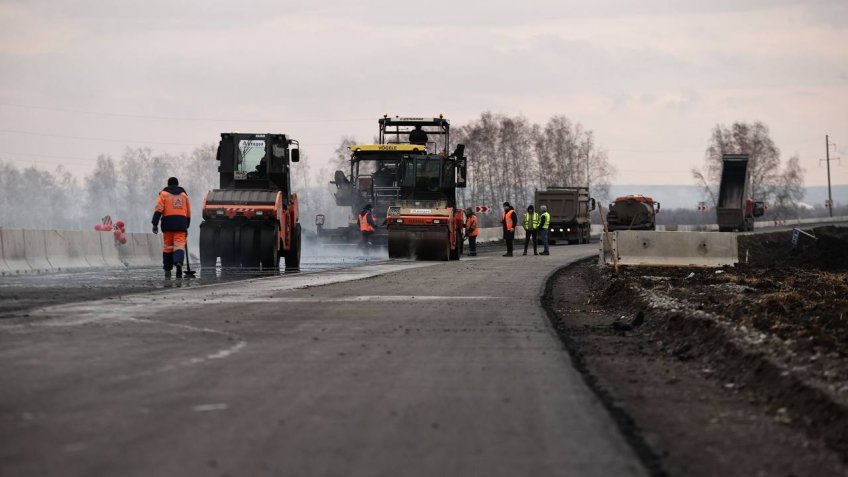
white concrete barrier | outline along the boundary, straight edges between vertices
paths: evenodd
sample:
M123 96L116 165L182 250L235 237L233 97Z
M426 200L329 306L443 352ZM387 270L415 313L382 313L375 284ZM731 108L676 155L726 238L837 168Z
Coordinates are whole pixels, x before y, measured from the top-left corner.
M0 234L3 244L3 257L8 273L16 274L21 273L27 273L33 270L26 258L24 230L16 229L0 229Z
M0 275L40 272L74 269L158 265L161 261L161 248L158 236L143 233L127 234L127 244L116 244L112 234L103 232L45 230L4 229L0 228Z
M102 255L107 267L122 267L126 266L121 260L119 251L112 234L100 232L99 235L101 246Z
M502 227L488 227L484 228L480 228L480 233L477 239L477 243L484 243L497 242L503 240L503 231ZM525 237L525 232L522 227L518 227L515 232L515 240L521 239L522 241Z
M79 231L70 231L48 230L43 232L46 240L46 256L52 269L59 270L68 269L89 268L90 266L86 258L85 242L95 242L94 238L85 232ZM97 244L99 248L99 240Z
M109 267L104 257L100 237L102 235L109 235L104 232L96 232L80 231L81 236L80 239L84 258L90 268L100 268Z
M153 245L157 243L158 237L151 234L139 233L131 233L126 234L127 242L117 246L121 261L128 266L143 266L154 265L161 262L161 249Z
M11 273L11 270L5 261L3 250L2 230L0 230L0 276L2 276Z
M617 231L610 234L611 246L611 254L603 239L601 243L601 251L607 264L613 264L613 253L616 257L619 265L628 266L672 266L717 267L736 264L738 260L737 233L701 232L689 232L681 231L673 232L651 231Z
M38 230L24 230L25 252L26 259L32 271L37 272L49 271L53 268L50 263L47 257L47 248L46 244L47 236L46 231Z

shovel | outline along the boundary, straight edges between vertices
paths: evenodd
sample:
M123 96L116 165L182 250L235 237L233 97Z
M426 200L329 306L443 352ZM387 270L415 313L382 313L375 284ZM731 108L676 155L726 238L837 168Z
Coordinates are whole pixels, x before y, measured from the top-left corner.
M185 257L185 261L186 269L183 273L184 278L195 278L196 272L191 270L190 265L190 256L188 244L188 239L186 239Z

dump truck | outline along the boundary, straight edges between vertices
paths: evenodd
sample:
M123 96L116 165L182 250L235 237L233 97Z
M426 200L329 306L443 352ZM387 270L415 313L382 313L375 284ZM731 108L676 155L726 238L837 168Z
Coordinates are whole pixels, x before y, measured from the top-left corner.
M719 231L752 231L754 227L754 218L763 215L765 207L764 203L760 201L754 201L751 196L750 174L748 168L749 158L748 154L725 154L722 158L722 172L716 211Z
M595 210L596 204L595 199L589 197L589 187L549 187L543 191L535 191L534 203L537 212L541 212L541 206L545 205L550 215L549 243L554 243L558 240L563 240L570 244L583 243L589 243L591 228L590 212Z
M622 230L655 230L656 226L656 215L660 209L660 203L655 201L650 197L642 195L628 195L617 197L609 206L609 210L607 214L607 222L609 231Z
M222 267L259 268L266 270L277 270L280 258L284 258L286 269L298 269L300 264L301 233L297 195L291 191L290 163L299 161L299 143L283 134L221 133L216 159L219 163L220 187L205 193L202 210L203 221L200 226L200 259L203 270L214 269L219 257Z
M450 122L441 115L437 118L390 117L385 115L378 120L379 131L377 144L362 144L350 146L351 154L349 174L337 170L330 184L337 205L351 207L352 217L348 225L336 228L324 228L324 214L316 216L319 240L326 243L358 244L361 240L358 224L354 218L366 204L371 204L378 222L386 227L378 227L372 238L375 244L388 246L389 258L458 259L462 249L462 214L456 203L456 187L464 187L467 170L463 146L459 145L453 153L449 153L450 135Z

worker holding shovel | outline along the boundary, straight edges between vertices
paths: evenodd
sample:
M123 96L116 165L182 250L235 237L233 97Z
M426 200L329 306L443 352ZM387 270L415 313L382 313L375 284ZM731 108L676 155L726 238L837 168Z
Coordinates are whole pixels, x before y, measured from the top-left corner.
M190 224L191 216L189 200L185 190L180 186L177 178L171 176L168 180L168 185L159 194L152 220L152 230L155 235L159 232L160 218L163 235L163 266L166 278L170 278L172 268L176 266L176 278L182 278L183 274L182 267L187 252L186 248L187 232Z

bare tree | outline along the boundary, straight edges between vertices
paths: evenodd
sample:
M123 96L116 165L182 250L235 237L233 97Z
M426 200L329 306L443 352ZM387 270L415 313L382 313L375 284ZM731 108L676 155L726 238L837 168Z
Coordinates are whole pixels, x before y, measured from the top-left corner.
M334 151L334 154L331 163L337 169L347 172L349 168L351 154L350 147L359 143L357 141L353 136L343 136L340 140L339 144Z
M803 198L805 194L804 185L804 170L800 166L800 162L798 156L792 156L787 162L782 172L779 176L774 192L773 205L770 210L777 219L789 218L797 215L798 209L798 204Z

